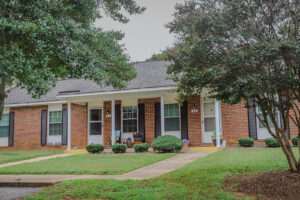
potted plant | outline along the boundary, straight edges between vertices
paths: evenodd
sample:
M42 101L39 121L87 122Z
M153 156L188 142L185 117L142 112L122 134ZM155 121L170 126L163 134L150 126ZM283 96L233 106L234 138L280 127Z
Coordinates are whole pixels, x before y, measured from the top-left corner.
M216 146L216 129L215 131L214 129L213 134L211 137L214 145ZM220 136L220 144L222 144L223 140L223 136Z
M183 139L182 141L184 144L185 145L182 147L187 148L189 147L189 141L187 139Z

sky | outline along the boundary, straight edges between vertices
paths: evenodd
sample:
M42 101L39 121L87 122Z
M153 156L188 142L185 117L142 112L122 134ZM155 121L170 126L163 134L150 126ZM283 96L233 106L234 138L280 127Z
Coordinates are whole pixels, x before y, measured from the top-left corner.
M95 23L96 25L101 27L105 30L117 30L121 31L125 34L125 38L120 42L125 45L126 51L129 55L132 61L143 61L148 58L150 58L152 54L159 53L167 47L171 47L174 41L174 36L170 34L168 29L164 26L169 22L173 20L173 15L175 11L175 7L176 3L181 3L185 0L136 0L139 6L143 6L147 8L143 14L137 15L129 16L130 22L126 24L116 22L109 18L103 18Z

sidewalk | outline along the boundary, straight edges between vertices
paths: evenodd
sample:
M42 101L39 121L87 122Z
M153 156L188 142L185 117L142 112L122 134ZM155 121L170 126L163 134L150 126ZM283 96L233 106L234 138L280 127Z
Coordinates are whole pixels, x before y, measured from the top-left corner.
M120 180L125 179L130 179L139 180L148 178L152 178L175 170L182 167L187 164L198 159L214 152L215 151L204 151L202 152L194 152L184 153L174 157L172 157L144 167L138 169L121 175L0 175L0 187L39 187L52 185L60 182L68 180L81 179L98 179L111 178Z

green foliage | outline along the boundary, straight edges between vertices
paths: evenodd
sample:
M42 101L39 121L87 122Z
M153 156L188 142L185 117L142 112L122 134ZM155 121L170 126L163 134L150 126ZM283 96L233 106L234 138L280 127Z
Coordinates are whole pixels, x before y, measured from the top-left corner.
M178 138L176 136L168 135L163 135L165 136L160 136L156 138L156 139L152 141L152 147L154 151L165 152L174 152L182 150L183 146L183 142Z
M33 97L37 98L47 93L51 88L55 86L57 80L61 78L82 78L91 80L100 85L110 85L117 88L121 88L125 86L128 81L135 77L135 70L129 63L129 59L124 52L124 47L118 43L123 37L122 33L114 31L104 31L100 28L94 25L95 21L106 15L122 23L129 22L124 14L140 14L146 9L138 6L134 0L115 0L105 1L99 0L71 1L54 0L48 1L30 1L0 1L0 66L6 66L0 68L0 116L2 116L2 107L4 99L6 93L4 89L13 83L26 89Z
M144 152L148 151L149 145L147 143L144 143L140 144L135 144L133 147L135 152Z
M298 136L294 136L296 137L291 138L291 140L294 146L298 146Z
M245 147L252 147L254 144L254 139L250 138L239 138L239 145Z
M112 145L112 151L115 153L125 153L127 148L128 147L124 144L116 144Z
M86 146L86 150L90 153L99 153L103 151L104 150L104 146L100 144L90 144Z
M276 140L278 139L272 138L268 138L264 140L264 141L268 148L269 147L280 147L280 145L278 141Z
M163 53L154 54L149 58L145 61L153 61L162 60L166 60L167 58L167 56L165 52L161 52Z

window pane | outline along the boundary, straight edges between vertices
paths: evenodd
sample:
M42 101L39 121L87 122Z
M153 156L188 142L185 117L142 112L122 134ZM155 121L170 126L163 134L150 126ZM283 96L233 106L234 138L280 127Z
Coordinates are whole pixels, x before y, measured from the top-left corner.
M215 106L213 102L211 103L204 103L204 115L207 116L215 116Z
M209 118L205 118L204 121L205 131L208 132L216 130L215 117L211 117Z
M0 126L0 137L8 137L9 131L9 126Z
M179 117L174 117L176 118L165 118L165 131L178 131L180 130Z
M91 109L90 112L90 120L93 121L101 121L102 118L101 113L101 109Z
M0 126L9 126L9 114L5 114L3 115L2 116L2 120L0 122Z
M179 106L176 102L176 104L165 104L164 107L164 114L166 118L171 117L179 117Z
M54 124L49 124L49 135L61 135L62 133L62 124L60 123L56 123Z
M62 111L54 111L50 112L50 123L61 123L62 121Z
M129 120L123 120L123 132L137 132L137 119L131 119Z
M102 123L100 122L91 122L90 125L90 135L101 135L102 133Z
M270 118L270 116L267 116L267 120L270 127L270 128L274 128L275 127L273 123ZM259 128L265 128L263 124L262 124L260 120L258 120L259 122ZM276 117L277 115L276 119L276 123L278 123L278 112L276 112ZM262 114L258 114L259 118L262 119L263 119L263 115Z

